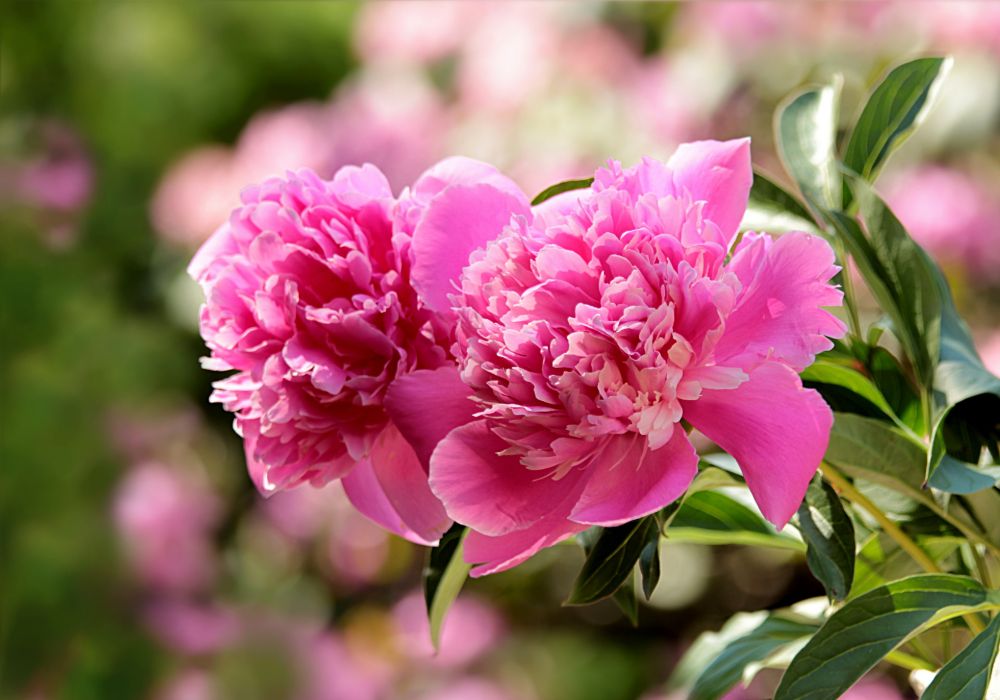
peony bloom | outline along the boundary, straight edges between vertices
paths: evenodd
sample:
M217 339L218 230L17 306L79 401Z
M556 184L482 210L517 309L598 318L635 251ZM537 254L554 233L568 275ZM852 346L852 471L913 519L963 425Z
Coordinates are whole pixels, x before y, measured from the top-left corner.
M383 174L373 166L342 168L330 182L305 169L243 190L242 204L197 253L188 271L202 286L207 300L201 311L201 332L212 354L204 363L208 369L237 372L218 382L212 399L236 414L235 428L243 436L250 475L264 495L306 483L319 486L339 478L350 501L368 517L392 531L419 543L434 542L450 524L445 512L427 485L426 461L407 444L382 404L396 381L411 372L449 366L453 316L431 310L422 302L412 277L440 256L440 248L485 228L499 230L492 207L508 221L511 210L528 211L515 185L487 165L463 159L447 159L427 172L397 200ZM453 218L447 210L452 200L476 202L475 218ZM426 288L447 287L462 269L456 261L451 277L435 278Z
M458 316L456 351L461 376L446 382L442 370L411 374L398 388L390 409L419 404L420 420L398 422L416 444L429 432L438 435L452 428L432 451L429 482L452 518L471 527L464 550L477 575L508 569L545 547L593 525L614 526L659 510L683 493L697 472L697 456L680 421L694 425L736 458L765 517L782 527L795 512L827 446L833 414L816 391L804 389L797 374L845 330L841 322L822 307L840 304L841 292L828 283L838 269L826 241L800 232L776 238L750 233L734 244L752 180L748 140L687 143L665 164L649 159L626 171L615 163L598 171L590 191L566 193L535 209L532 216L516 215L500 236L474 255L461 275L461 292L451 298ZM427 387L444 394L453 393L442 404L466 407L466 421L447 425ZM455 259L467 258L465 251L455 248Z

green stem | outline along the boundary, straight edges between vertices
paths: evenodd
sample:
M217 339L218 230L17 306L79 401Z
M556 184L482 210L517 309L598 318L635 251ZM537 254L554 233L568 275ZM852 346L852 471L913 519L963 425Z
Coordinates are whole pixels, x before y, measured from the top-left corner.
M945 573L942 569L937 565L917 543L913 540L875 504L854 487L852 483L848 480L827 462L823 462L821 466L824 477L836 488L850 500L868 512L878 523L886 534L891 538L919 565L928 573ZM979 619L971 613L962 617L974 633L978 634L985 629Z
M944 573L934 561L893 521L869 499L857 489L829 463L823 462L821 467L824 477L850 500L868 512L878 523L886 533L890 537L915 561L928 573Z
M884 657L886 661L902 668L909 670L924 670L933 671L938 670L936 666L928 661L905 653L899 650L895 650L890 652Z

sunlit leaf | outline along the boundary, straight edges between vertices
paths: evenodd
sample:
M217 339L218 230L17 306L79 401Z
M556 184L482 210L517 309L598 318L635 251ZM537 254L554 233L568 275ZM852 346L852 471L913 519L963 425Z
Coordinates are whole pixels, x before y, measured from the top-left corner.
M836 161L836 138L839 86L833 85L801 93L779 108L776 124L776 139L779 153L787 171L791 174L808 202L816 204L829 210L840 209L842 194L841 178Z
M761 623L746 633L729 641L714 658L707 662L694 684L689 695L689 700L715 700L721 697L740 680L749 664L762 661L779 649L810 636L817 631L819 625L788 619L773 614L767 616Z
M471 566L463 561L462 552L462 543L467 531L465 527L456 523L441 539L438 546L431 549L423 576L425 599L428 611L431 637L434 648L438 646L443 623L448 610L457 597L466 579Z
M833 614L795 657L784 674L775 695L775 700L814 700L818 698L837 698L895 648L911 636L948 619L973 612L1000 608L1000 592L987 590L980 582L968 577L943 574L926 574L892 582L851 600Z
M717 545L736 544L774 547L799 551L805 551L804 542L785 533L779 533L758 513L728 495L713 491L703 491L689 495L671 521L665 533L668 539L675 541Z
M950 58L931 57L917 59L894 68L875 89L866 104L851 134L844 156L844 163L852 170L872 182L893 150L899 146L919 124L926 114L935 94L952 63Z
M1000 643L1000 615L996 615L985 631L977 636L957 655L953 658L940 670L921 696L921 700L981 700L994 697L988 694Z

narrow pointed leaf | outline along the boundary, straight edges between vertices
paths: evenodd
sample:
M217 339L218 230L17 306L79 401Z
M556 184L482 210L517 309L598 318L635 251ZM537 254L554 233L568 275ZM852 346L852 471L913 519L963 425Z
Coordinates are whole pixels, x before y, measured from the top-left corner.
M855 537L853 523L844 508L838 495L827 482L817 475L812 482L798 511L799 527L807 546L807 563L814 576L823 584L829 597L837 601L847 598L854 575L855 557Z
M431 637L435 650L438 647L442 626L448 610L457 597L467 577L471 567L464 562L462 555L462 543L467 531L465 527L456 523L442 537L438 546L431 549L423 576L424 592L429 618Z
M537 195L531 202L531 206L536 206L557 195L566 192L590 187L593 182L593 177L564 181L550 186Z
M851 134L844 156L845 166L872 182L890 155L921 122L933 100L935 94L951 64L951 59L932 57L917 59L894 68L875 89L866 104Z
M635 590L634 572L632 572L626 580L613 594L612 598L620 610L626 617L634 628L638 625L638 601Z
M992 697L986 693L990 687L1000 642L1000 615L996 615L990 625L942 668L921 696L921 700L982 700Z
M795 657L784 674L775 695L775 700L821 700L837 698L894 649L911 636L939 623L963 614L1000 607L1000 596L995 592L989 592L977 581L968 577L944 574L926 574L896 581L875 589L848 602L828 619L814 636Z
M586 554L586 560L574 584L573 589L565 605L584 605L596 602L614 594L631 575L634 567L651 536L651 531L658 532L658 525L654 516L648 516L617 527L605 528L595 527L581 534L580 539Z
M659 523L656 528L649 528L648 537L641 551L639 561L639 568L642 579L642 591L648 602L659 581L661 572L660 563L660 534Z

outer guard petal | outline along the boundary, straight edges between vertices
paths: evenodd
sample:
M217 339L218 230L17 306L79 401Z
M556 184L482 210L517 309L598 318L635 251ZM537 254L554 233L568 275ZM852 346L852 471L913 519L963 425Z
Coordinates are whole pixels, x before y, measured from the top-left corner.
M731 390L705 390L697 401L684 403L684 418L732 455L741 467L749 488L765 517L780 528L786 524L800 505L810 481L819 466L828 444L833 419L831 410L816 391L803 388L800 378L791 368L779 363L765 363L753 370L748 381Z

